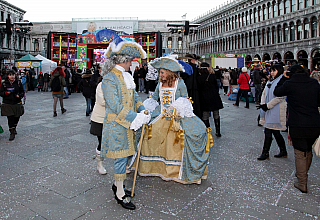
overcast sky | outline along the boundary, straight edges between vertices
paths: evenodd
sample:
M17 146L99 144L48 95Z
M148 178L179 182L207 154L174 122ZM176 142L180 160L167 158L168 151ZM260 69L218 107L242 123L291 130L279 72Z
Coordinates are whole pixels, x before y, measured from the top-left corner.
M112 17L137 17L140 19L150 19L181 20L181 16L187 13L187 20L191 20L222 4L228 0L207 0L199 2L198 1L164 0L155 1L137 0L112 0L114 1L106 0L97 1L87 0L88 1L81 0L45 0L5 0L8 2L26 11L24 19L31 22L54 21L70 21L74 18L89 18Z

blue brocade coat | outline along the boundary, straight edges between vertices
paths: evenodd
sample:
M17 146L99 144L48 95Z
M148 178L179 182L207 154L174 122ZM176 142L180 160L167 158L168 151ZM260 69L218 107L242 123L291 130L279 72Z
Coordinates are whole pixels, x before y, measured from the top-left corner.
M137 115L137 113L145 109L137 92L133 89L128 90L124 81L121 70L114 68L110 72L103 77L102 85L102 89L105 100L106 111L104 120L102 136L101 156L112 158L123 158L135 154L134 139L134 131L130 129L130 125Z

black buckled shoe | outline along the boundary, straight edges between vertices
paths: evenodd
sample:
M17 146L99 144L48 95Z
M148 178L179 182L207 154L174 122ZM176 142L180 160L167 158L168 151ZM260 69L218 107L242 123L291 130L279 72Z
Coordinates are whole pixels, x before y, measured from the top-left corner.
M125 194L126 195L131 197L131 194L132 192L126 189L125 190L125 185L123 185L124 190ZM113 190L115 197L116 195L117 188L113 183L112 187L112 191ZM135 192L133 195L134 198L135 194Z
M117 200L118 204L120 204L123 208L127 209L131 209L132 210L136 209L136 207L131 201L131 197L127 195L124 195L122 198L122 200L118 199L118 198L115 194L115 199Z

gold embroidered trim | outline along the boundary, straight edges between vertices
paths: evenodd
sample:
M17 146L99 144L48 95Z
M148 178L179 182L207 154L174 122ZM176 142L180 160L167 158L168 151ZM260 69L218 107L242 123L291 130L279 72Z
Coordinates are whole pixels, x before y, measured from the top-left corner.
M133 147L133 135L132 133L132 138L127 137L129 138L128 139L129 149L124 150L120 151L114 151L108 150L106 155L108 158L112 158L114 159L127 157L135 154L135 151ZM130 140L131 138L132 140L132 141Z
M119 123L119 124L128 129L130 128L131 122L125 119L125 118L128 114L130 109L129 107L125 106L118 115L115 120L115 122Z
M116 114L108 114L107 117L107 121L115 121L115 120L117 116Z
M137 102L135 106L136 106L136 110L138 110L141 105L142 107L143 103L141 102Z
M124 181L126 178L126 173L122 174L114 174L115 181Z
M126 128L130 129L131 122L125 119L126 115L128 114L130 109L132 110L135 110L132 108L130 108L130 105L132 97L130 97L130 93L131 94L127 88L126 87L121 71L115 68L113 68L112 72L114 73L118 80L120 84L121 89L122 103L124 106L124 107L117 117L115 121Z

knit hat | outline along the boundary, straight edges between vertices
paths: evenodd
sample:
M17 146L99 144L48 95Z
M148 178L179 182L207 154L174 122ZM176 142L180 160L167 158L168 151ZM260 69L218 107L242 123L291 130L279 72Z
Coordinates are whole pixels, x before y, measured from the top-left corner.
M242 72L247 72L247 68L245 67L243 67L242 70Z

